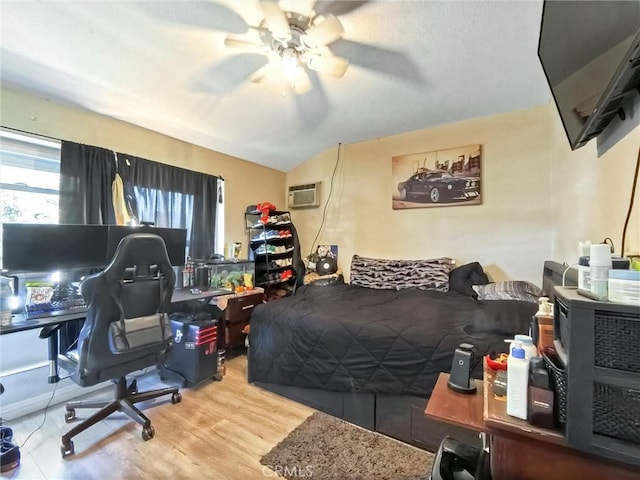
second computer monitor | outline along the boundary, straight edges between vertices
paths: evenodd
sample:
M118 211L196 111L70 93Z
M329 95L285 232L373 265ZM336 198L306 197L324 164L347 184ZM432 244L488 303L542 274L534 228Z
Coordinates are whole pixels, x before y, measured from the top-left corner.
M107 245L107 264L112 259L119 243L125 236L136 233L152 233L161 237L164 241L171 264L175 266L184 265L185 261L186 239L187 230L180 228L169 228L141 226L137 227L121 226L109 226Z

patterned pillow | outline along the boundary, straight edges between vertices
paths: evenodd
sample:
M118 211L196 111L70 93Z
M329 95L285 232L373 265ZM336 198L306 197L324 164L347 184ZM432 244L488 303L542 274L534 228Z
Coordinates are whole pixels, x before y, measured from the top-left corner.
M534 303L538 303L538 298L543 295L543 291L535 285L526 281L503 281L482 285L475 285L472 287L478 295L478 300L520 300Z
M368 258L354 255L352 259L350 271L350 284L375 289L392 289L396 290L414 288L444 292L449 291L449 273L454 263L452 259L446 257L424 260L397 260Z

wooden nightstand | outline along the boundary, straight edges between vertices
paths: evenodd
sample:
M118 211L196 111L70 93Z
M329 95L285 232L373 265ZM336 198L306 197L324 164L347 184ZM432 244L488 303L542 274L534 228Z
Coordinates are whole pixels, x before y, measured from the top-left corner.
M240 346L244 346L244 338L243 329L249 324L251 314L256 306L263 303L264 295L263 289L257 289L239 294L226 295L227 304L223 311L223 315L220 329L222 333L219 337L218 344L218 348L232 348Z
M490 441L492 475L494 480L553 480L613 479L620 480L638 480L640 476L640 468L615 462L592 455L586 455L567 446L561 432L532 426L525 421L506 415L506 401L496 400L491 391L494 373L484 362L484 381L475 380L479 392L470 395L453 392L447 386L449 374L441 373L427 405L425 415L430 418L440 421L487 433Z

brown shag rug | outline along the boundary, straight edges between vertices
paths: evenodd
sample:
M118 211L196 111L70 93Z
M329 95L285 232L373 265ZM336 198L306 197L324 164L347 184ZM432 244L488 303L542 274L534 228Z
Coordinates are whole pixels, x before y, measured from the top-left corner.
M320 412L316 412L309 417L261 459L261 463L287 479L309 478L315 480L326 479L427 480L429 476L434 458L433 454L377 433L373 432Z

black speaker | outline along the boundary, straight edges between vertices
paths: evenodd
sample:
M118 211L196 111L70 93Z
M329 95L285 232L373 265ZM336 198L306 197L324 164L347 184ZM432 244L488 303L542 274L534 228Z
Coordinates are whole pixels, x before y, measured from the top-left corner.
M204 290L208 290L210 283L210 276L211 272L209 266L198 266L195 270L195 287Z
M337 270L337 263L335 258L331 257L322 257L316 264L316 272L320 275L329 275L335 273Z

